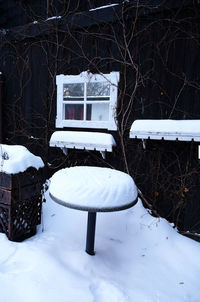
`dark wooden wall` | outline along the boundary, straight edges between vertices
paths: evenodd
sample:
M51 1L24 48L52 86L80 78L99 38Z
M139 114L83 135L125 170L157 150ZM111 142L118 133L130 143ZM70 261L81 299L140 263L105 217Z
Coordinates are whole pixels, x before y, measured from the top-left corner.
M2 143L3 139L3 130L2 132L3 121L2 119L3 115L2 111L4 96L4 78L2 74L0 74L0 143Z
M47 18L54 16L64 16L89 10L98 7L115 3L122 3L122 0L84 0L86 1L78 0L5 0L0 0L0 28L8 29L17 26L24 25L31 22L38 20L44 20Z
M0 54L0 68L5 76L5 96L3 108L3 124L4 142L23 144L52 164L51 168L75 165L98 165L112 167L130 173L145 196L159 212L184 230L200 231L199 216L199 163L197 157L197 144L193 143L161 142L147 142L147 149L143 149L141 141L129 139L130 126L135 119L200 119L200 78L199 74L200 66L199 45L200 31L200 9L198 4L170 9L156 10L149 14L145 10L138 11L135 7L122 5L116 8L111 7L98 12L84 13L69 17L13 29L1 35ZM94 73L116 71L120 72L119 94L117 107L118 131L111 132L117 142L117 146L112 153L108 153L104 161L98 152L70 151L67 157L63 155L61 150L48 147L50 135L55 131L56 103L56 74L78 74L86 69ZM193 213L197 213L194 220Z

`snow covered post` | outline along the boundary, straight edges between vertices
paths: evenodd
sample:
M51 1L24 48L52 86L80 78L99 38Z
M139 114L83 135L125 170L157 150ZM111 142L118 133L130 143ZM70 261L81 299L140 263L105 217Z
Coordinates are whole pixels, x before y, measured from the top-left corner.
M6 234L9 240L21 242L20 241L30 237L36 233L36 227L41 221L42 196L41 192L43 183L42 170L44 166L43 162L40 157L35 156L24 147L16 145L12 146L1 144L0 153L1 170L0 173L0 231Z

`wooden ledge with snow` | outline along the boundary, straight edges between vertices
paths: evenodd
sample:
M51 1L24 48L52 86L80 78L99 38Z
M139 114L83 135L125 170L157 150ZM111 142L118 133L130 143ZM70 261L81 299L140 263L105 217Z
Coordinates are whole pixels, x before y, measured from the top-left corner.
M49 145L52 147L58 147L62 149L65 155L66 153L67 155L67 149L72 149L91 150L100 151L101 154L104 159L105 157L105 152L112 152L112 148L116 145L116 143L112 135L108 133L77 131L56 131L51 136Z
M49 190L51 198L57 203L67 207L88 212L88 222L86 246L86 252L91 255L94 255L95 226L96 224L96 212L110 212L123 210L133 206L137 203L138 193L137 188L131 176L120 171L108 168L81 166L66 168L55 173L50 180L50 186Z
M132 125L130 131L130 138L146 139L159 140L163 139L168 140L193 141L200 142L200 120L135 120Z
M112 147L116 145L115 141L112 135L107 133L91 132L69 131L57 131L52 134L52 135L50 139L50 146L55 147L66 148L70 148L83 149L90 150L105 151L112 152Z

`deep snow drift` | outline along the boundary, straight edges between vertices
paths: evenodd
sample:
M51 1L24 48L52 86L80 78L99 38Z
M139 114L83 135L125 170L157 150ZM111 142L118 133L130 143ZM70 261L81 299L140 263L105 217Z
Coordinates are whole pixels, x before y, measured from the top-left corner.
M133 207L124 211L109 213L98 213L97 218L96 240L95 244L96 256L90 256L84 252L85 244L87 213L66 208L51 201L47 194L47 202L43 206L43 226L39 227L37 235L21 243L9 242L4 234L0 234L0 301L5 302L90 302L170 302L200 302L199 286L200 272L200 264L199 260L200 250L200 244L178 234L166 220L152 217L143 207L140 201Z

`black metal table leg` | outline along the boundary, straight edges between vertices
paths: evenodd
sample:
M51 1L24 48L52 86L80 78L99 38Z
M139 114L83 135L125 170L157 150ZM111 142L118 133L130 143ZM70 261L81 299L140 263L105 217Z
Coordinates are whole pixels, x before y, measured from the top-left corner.
M94 249L95 235L96 217L96 212L88 212L88 216L87 231L86 248L86 252L90 255L95 255Z

